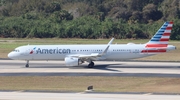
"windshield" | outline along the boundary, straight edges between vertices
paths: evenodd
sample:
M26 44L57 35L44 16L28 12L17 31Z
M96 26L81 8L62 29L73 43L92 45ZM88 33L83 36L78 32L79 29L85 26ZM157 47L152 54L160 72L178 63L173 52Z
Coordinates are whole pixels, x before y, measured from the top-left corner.
M20 52L18 51L20 50L17 49L13 50L13 52Z

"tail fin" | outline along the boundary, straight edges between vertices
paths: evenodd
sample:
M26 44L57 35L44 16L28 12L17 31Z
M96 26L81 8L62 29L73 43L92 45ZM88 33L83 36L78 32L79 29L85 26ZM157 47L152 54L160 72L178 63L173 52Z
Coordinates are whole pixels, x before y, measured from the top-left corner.
M161 27L151 39L147 44L146 42L146 48L159 48L157 47L163 48L168 46L168 43L170 36L173 24L172 20L171 22L165 22Z

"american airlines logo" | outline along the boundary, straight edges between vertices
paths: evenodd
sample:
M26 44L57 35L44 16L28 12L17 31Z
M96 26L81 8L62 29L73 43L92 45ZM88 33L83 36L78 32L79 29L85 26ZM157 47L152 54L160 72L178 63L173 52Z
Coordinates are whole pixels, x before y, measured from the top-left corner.
M30 51L30 54L33 54L34 50L35 52L36 47L34 47L33 50Z
M71 53L71 50L69 49L58 49L60 48L52 49L43 49L39 48L36 50L36 54L67 54Z

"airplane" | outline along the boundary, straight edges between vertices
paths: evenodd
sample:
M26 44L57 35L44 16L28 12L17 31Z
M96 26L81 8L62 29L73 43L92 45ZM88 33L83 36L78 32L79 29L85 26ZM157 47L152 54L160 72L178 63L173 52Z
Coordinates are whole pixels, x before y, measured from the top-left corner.
M104 61L110 61L123 60L139 58L150 56L158 54L167 52L176 49L176 47L172 45L168 45L168 43L170 36L173 24L172 20L169 22L165 22L152 38L151 37L150 41L144 44L135 44L131 43L125 44L112 44L114 38L111 39L108 44L101 44L77 45L27 45L18 47L7 55L10 59L19 60L23 60L27 61L25 67L29 67L29 61L32 60L64 60L66 66L78 66L83 63L88 62L88 67L90 68L94 67L94 61L99 61L97 60Z

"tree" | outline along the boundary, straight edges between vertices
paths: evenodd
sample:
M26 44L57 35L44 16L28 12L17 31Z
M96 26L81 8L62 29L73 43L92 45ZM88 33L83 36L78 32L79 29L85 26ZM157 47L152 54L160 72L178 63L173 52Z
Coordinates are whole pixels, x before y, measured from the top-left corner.
M163 16L161 11L159 11L157 10L157 6L153 4L149 4L143 8L143 17L144 21L153 20L154 21L158 20Z

